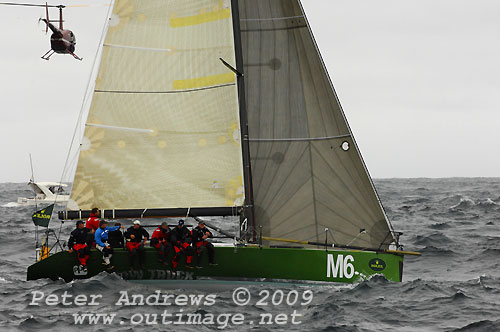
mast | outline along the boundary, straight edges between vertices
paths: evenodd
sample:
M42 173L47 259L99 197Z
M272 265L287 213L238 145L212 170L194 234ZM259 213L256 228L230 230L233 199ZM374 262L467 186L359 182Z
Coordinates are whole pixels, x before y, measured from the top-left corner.
M243 159L243 172L245 191L244 217L247 217L247 225L252 228L252 240L255 241L254 205L253 204L253 187L250 154L248 126L248 118L246 106L244 76L244 70L242 48L238 0L231 0L231 5L233 25L234 44L237 74L238 97L239 107L242 153Z

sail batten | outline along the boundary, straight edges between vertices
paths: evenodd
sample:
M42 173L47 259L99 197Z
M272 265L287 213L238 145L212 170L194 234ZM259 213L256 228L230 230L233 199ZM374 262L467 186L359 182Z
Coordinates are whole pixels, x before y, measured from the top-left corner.
M128 93L133 94L171 94L180 93L193 92L219 88L236 85L236 83L225 83L227 84L222 84L202 87L190 89L179 89L167 91L136 91L114 90L94 90L94 92L99 93L118 93L124 94Z
M322 137L303 137L277 138L250 138L247 140L251 141L258 142L289 141L308 141L327 140L343 138L351 137L351 134L345 134L343 135L330 136Z
M305 16L299 15L298 16L280 17L261 18L245 18L240 20L243 21L267 21L282 20L295 19L299 18L303 18Z

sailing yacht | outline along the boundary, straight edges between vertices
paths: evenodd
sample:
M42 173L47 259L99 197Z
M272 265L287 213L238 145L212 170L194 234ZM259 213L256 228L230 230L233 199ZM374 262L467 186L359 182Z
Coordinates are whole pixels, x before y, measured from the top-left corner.
M331 82L299 0L116 0L102 47L102 55L69 202L59 216L63 220L86 219L93 207L99 207L104 219L212 217L234 216L239 222L238 232L230 244L216 245L217 266L210 266L204 261L204 269L191 271L182 264L174 271L158 263L156 250L148 249L145 270L128 272L127 252L117 250L113 258L117 273L126 279L189 279L318 281L350 283L379 273L393 281L402 281L404 255L396 232L387 218ZM88 271L82 272L75 265L75 258L67 252L59 252L29 267L28 279L49 277L68 280L91 277L104 270L98 252L92 252Z

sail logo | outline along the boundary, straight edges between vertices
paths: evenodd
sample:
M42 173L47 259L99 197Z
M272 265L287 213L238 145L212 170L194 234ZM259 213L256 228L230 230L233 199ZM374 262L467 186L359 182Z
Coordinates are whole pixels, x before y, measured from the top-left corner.
M49 219L51 218L51 215L43 214L46 212L43 210L41 211L39 212L41 213L37 213L33 214L33 216L34 218Z
M346 255L345 258L343 254L337 255L336 260L334 254L327 254L327 278L343 278L350 279L354 276L355 272L353 264L354 260L353 255Z
M369 261L369 266L372 270L377 271L381 271L385 269L386 265L386 264L383 260L378 258L375 258Z

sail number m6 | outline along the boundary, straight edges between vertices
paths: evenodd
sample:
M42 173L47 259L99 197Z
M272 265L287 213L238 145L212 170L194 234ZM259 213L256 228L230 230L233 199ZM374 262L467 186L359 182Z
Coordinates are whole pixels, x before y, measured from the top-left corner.
M350 279L354 276L355 272L352 262L354 262L354 259L352 255L346 255L345 257L341 254L337 255L336 261L333 254L327 254L327 277L339 278L343 278Z

